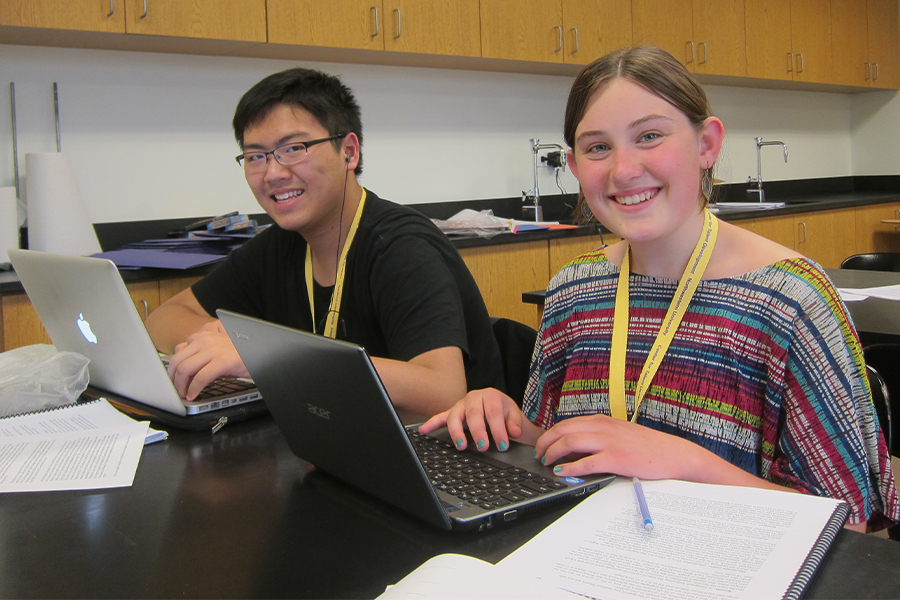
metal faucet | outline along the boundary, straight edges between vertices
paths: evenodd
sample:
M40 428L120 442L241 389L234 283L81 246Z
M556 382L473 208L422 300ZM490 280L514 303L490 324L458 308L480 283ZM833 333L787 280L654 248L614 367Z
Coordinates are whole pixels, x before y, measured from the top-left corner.
M534 221L543 221L543 210L540 204L539 177L538 169L539 163L539 155L541 150L556 149L558 155L557 164L552 164L547 157L540 157L540 162L546 162L555 168L565 170L566 165L565 158L565 148L558 144L541 144L539 139L531 139L533 155L533 172L534 186L532 190L528 192L523 192L523 211L534 211Z
M783 150L784 162L787 163L788 157L788 150L785 144L780 141L763 141L763 137L755 137L756 146L757 166L757 176L756 178L757 188L748 188L747 194L758 194L758 201L761 203L765 201L762 178L761 177L761 154L760 150L762 146L770 146L777 145L781 146ZM748 184L752 183L752 178L748 177Z

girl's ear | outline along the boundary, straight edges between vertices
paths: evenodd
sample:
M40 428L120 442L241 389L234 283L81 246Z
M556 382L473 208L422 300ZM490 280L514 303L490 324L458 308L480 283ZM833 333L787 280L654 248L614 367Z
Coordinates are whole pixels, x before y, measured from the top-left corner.
M574 152L571 148L566 151L566 163L575 178L578 179L578 166L576 162Z
M714 164L721 149L724 138L724 126L720 119L713 117L708 117L704 122L702 130L700 132L700 164L708 167Z

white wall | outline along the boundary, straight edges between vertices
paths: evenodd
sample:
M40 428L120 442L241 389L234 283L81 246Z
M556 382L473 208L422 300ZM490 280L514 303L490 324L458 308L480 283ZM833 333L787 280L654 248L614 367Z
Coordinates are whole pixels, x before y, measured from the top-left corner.
M70 157L92 221L102 222L201 216L234 210L259 211L233 158L238 152L229 127L234 108L242 93L262 77L298 63L277 60L209 57L0 45L1 83L16 82L20 173L25 178L25 153L55 150L52 83L59 82L62 148ZM403 203L415 203L515 196L532 187L530 137L560 144L563 112L571 77L562 77L338 64L303 63L339 75L354 90L363 109L365 171L361 181L382 196ZM763 148L763 179L773 180L900 172L900 159L885 156L896 139L884 124L900 110L900 101L891 94L846 95L709 86L714 111L724 119L728 133L718 177L730 182L743 182L756 171L754 136L785 141L791 153L786 166L776 148ZM13 179L9 94L5 88L0 97L0 186L12 185ZM556 192L550 169L543 170L541 185L542 195ZM568 172L562 181L570 192L578 187ZM874 143L867 129L880 135Z

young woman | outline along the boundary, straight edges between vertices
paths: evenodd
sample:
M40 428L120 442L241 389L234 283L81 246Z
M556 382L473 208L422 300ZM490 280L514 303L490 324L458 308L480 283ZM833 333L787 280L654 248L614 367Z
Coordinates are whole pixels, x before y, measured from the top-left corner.
M900 509L886 446L875 417L858 339L836 291L818 265L792 250L717 219L707 211L713 168L725 135L722 122L711 114L704 90L675 58L656 48L643 47L615 52L586 67L574 82L566 109L565 132L570 167L582 186L580 204L623 241L586 254L563 268L550 283L523 408L497 390L477 390L421 427L425 433L446 425L461 449L467 446L466 428L477 448L486 449L491 439L503 451L510 439L535 445L535 456L562 476L607 472L650 479L672 478L692 481L786 489L843 499L850 503L852 528L881 527L900 518Z

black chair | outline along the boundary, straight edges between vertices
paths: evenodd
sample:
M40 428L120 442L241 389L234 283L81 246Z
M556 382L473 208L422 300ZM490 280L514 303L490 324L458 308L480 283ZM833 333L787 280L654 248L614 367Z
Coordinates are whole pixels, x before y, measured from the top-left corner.
M872 390L873 400L881 428L884 433L891 455L896 456L900 455L900 422L892 416L891 398L900 398L900 344L883 343L869 345L863 349L870 386ZM891 539L900 541L900 525L896 525L888 529L888 534Z
M527 385L532 356L537 337L537 331L529 326L511 319L503 318L492 318L493 331L499 345L503 367L507 394L521 405Z
M839 267L843 269L848 269L878 271L887 271L900 272L900 253L896 252L880 252L876 253L870 253L853 255L845 259Z
M867 346L863 348L869 379L873 394L873 399L880 423L892 455L900 457L900 422L896 422L892 414L891 399L900 398L900 344L881 343Z

